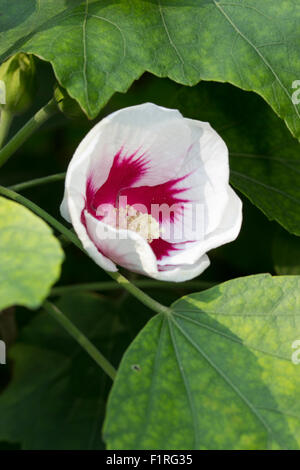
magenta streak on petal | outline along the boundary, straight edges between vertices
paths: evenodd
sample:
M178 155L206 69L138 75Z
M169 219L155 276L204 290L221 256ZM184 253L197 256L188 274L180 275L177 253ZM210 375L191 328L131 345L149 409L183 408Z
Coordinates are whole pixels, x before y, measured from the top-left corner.
M190 201L179 196L179 194L184 192L189 188L175 188L176 184L184 180L188 175L165 182L161 184L153 186L143 186L131 188L127 188L121 191L121 195L127 197L127 204L132 205L137 204L141 204L145 206L148 214L150 214L155 217L152 205L159 205L165 204L171 209L173 205L175 210L165 214L166 218L170 216L170 221L173 222L176 217L180 215L184 207L184 203L190 202ZM160 223L164 221L164 215L161 210L156 218Z
M96 216L96 211L100 204L111 204L116 207L119 195L121 190L129 187L138 181L146 172L148 167L148 163L143 154L139 157L135 158L138 150L129 156L122 156L123 147L121 148L114 158L113 163L106 181L100 188L95 189L92 183L92 177L88 178L86 189L86 208L92 215Z
M186 248L186 245L194 242L188 240L183 242L173 243L168 242L160 238L152 241L150 245L158 261L159 261L163 258L172 255L174 251L179 251Z
M92 175L87 179L86 189L85 206L82 211L81 216L81 222L88 232L84 211L87 210L92 215L100 220L101 220L101 216L97 217L97 209L100 204L111 204L116 207L118 197L121 190L135 183L146 173L148 166L148 162L145 158L145 154L142 154L139 158L134 158L140 149L137 149L134 153L129 156L122 156L123 147L121 148L114 157L113 163L106 181L100 188L95 188L95 184L92 181ZM94 241L99 252L104 254L95 241Z
M177 251L180 249L175 246L175 245L164 240L160 238L152 241L151 245L150 245L158 261L159 261L163 258L170 255L173 251Z
M120 196L126 196L128 205L141 204L145 206L147 213L151 214L151 205L154 204L160 206L165 203L170 208L175 204L176 210L167 214L171 217L171 222L174 222L177 217L181 215L185 203L192 201L183 198L181 194L190 188L176 188L176 184L187 178L189 174L179 178L173 179L161 184L153 186L148 186L132 187L147 171L149 164L143 153L139 158L135 158L139 149L130 156L122 156L123 147L114 157L113 163L106 181L100 188L95 188L95 182L92 183L92 176L88 177L86 188L86 203L81 215L81 222L87 228L84 212L85 209L92 215L100 220L102 217L97 215L97 210L100 204L111 204L116 208L118 205L118 200ZM179 245L189 243L189 241L174 244L160 238L152 241L150 245L158 261L176 251L183 249ZM164 221L161 211L158 218L160 223ZM98 251L103 253L97 244Z

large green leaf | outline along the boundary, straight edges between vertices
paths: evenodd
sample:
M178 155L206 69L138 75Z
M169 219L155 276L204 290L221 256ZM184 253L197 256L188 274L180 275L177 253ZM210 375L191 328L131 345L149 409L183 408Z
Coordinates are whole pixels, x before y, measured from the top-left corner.
M300 39L300 32L297 26L300 19L300 5L293 0L278 1L270 0L235 1L199 0L119 0L54 1L50 0L1 0L0 52L3 58L16 51L21 50L33 53L52 63L57 78L79 102L90 117L95 117L100 109L115 91L125 91L145 70L160 76L167 76L177 82L192 86L201 80L227 81L246 90L253 90L262 96L285 121L293 134L300 138L299 107L291 100L294 90L291 85L300 75L300 63L297 45Z
M38 307L47 295L51 286L59 277L61 264L63 259L63 252L57 239L52 235L52 231L44 221L19 204L0 197L0 310L13 305L21 305L33 308Z
M300 277L273 278L267 274L233 280L203 292L184 297L172 305L173 313L165 317L160 315L153 318L136 338L124 356L109 399L104 434L108 447L112 449L300 449L300 368L292 363L292 345L300 336Z
M101 436L101 425L107 392L110 385L110 380L79 345L45 312L35 318L25 327L17 344L11 348L9 357L14 361L12 381L0 397L0 441L22 442L22 449L98 449L103 447ZM114 362L118 361L128 341L124 328L121 324L113 305L94 294L72 294L61 299L57 305L92 342L108 357Z

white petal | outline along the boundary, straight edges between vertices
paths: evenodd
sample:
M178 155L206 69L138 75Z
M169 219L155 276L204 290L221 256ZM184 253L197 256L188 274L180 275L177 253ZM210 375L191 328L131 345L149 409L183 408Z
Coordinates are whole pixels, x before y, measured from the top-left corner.
M84 248L92 259L101 267L105 270L110 271L116 271L118 270L115 264L108 258L99 252L96 246L90 237L87 233L85 226L81 223L81 211L84 205L84 200L81 195L75 194L68 199L68 205L72 222L74 229L78 236L81 241Z
M172 263L173 265L184 263L192 266L198 258L212 249L235 240L238 235L239 234L242 222L242 202L230 186L227 186L227 192L228 196L226 197L227 205L223 213L223 215L218 227L213 231L209 233L206 233L204 239L196 242L189 248L178 252L170 257L162 259L159 263L161 265Z
M121 229L118 230L96 219L86 211L85 212L88 233L93 242L99 247L104 254L118 264L132 271L151 276L157 272L157 262L153 252L147 242L139 235L133 231Z
M67 194L65 189L64 193L63 200L60 206L60 212L63 218L70 223L71 223L71 218L69 212L67 200Z
M230 242L236 239L240 231L242 222L242 202L241 200L229 185L228 194L227 205L224 211L223 216L218 227L210 233L206 234L205 239L205 252L222 245Z
M226 145L222 139L211 127L208 123L189 119L185 119L191 130L191 144L189 149L180 168L177 172L179 177L189 175L176 184L176 188L182 188L187 189L178 196L192 203L184 203L184 208L183 215L177 218L173 229L175 233L173 237L170 237L170 225L166 220L163 225L163 239L170 242L179 242L197 240L203 240L205 233L211 232L217 228L221 220L228 201L229 172L228 151Z
M196 261L193 265L189 265L185 264L166 267L164 271L160 271L153 277L158 280L166 281L179 282L183 282L194 278L202 273L210 264L209 258L205 254L201 258Z
M211 232L217 228L221 220L228 201L229 167L228 150L226 144L216 131L211 127L209 123L188 119L185 120L194 132L197 128L202 130L202 134L199 141L199 149L194 145L185 162L186 169L199 168L191 176L192 189L189 195L190 199L195 199L198 185L198 201L204 204L205 208L205 232Z
M61 215L69 222L71 221L71 213L69 205L72 197L79 198L84 198L86 191L86 186L89 170L90 160L92 155L96 150L97 140L95 137L97 133L97 129L95 129L99 124L93 128L81 142L71 160L67 169L65 184L64 196L60 208ZM84 203L80 206L82 211Z
M124 155L131 155L137 152L134 159L138 159L141 155L145 154L144 158L150 162L146 173L134 186L153 185L167 181L174 176L174 172L179 168L190 145L190 136L191 132L185 120L177 110L171 110L149 103L144 104L123 109L112 114L102 121L105 130L99 142L101 150L101 154L96 155L91 164L91 167L97 179L98 185L99 171L99 160L104 158L108 155L112 158L122 147Z

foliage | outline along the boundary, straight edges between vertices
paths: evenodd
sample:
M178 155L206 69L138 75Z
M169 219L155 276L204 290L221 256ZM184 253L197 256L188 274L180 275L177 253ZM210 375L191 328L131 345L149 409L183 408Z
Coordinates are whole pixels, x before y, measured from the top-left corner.
M16 95L36 82L34 104L21 116L12 117L3 103L0 127L0 337L9 344L7 364L0 367L0 448L47 449L132 449L300 449L299 358L297 346L300 335L299 313L300 159L300 124L299 113L300 61L298 52L300 7L295 0L237 0L230 2L223 0L71 0L0 0L0 64L14 63ZM113 280L86 256L74 232L61 222L58 208L63 195L63 173L77 145L94 123L88 119L100 119L119 108L147 102L178 109L185 117L210 122L229 147L231 182L244 201L244 223L239 239L210 253L211 267L196 280L176 285L148 280L129 273L111 275ZM103 354L118 370L112 387ZM32 53L35 65L26 78L17 57L33 63ZM13 340L6 321L8 313L18 334ZM46 121L42 129L32 135Z
M0 281L0 310L15 305L23 305L33 308L38 307L48 295L50 286L56 281L59 276L63 254L58 241L52 234L50 229L41 219L34 215L27 209L14 202L1 197L0 202L0 250L1 254Z
M105 435L109 448L116 449L248 449L299 448L299 437L299 402L297 398L300 377L297 369L291 362L291 345L294 339L294 330L299 330L299 314L295 313L299 302L299 277L284 277L272 278L266 274L233 280L200 293L183 297L173 305L173 313L168 317L160 315L153 318L140 333L124 356L109 401L105 430Z

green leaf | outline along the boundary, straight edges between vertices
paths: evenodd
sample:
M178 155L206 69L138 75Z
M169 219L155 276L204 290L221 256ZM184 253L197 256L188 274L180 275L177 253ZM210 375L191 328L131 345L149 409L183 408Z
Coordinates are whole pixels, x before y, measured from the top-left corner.
M43 301L47 295L52 284L58 279L63 258L63 252L57 239L52 235L52 231L44 221L19 204L0 197L0 251L1 255L0 272L0 310L13 305L21 305L36 309Z
M292 363L292 345L300 336L300 277L273 278L268 275L257 275L230 281L203 292L186 296L172 305L173 313L167 317L158 315L150 321L133 342L124 356L109 399L104 430L104 436L109 449L300 449L300 403L298 398L300 383L300 368Z
M292 83L300 77L300 69L297 45L300 39L300 32L296 26L300 18L300 6L292 0L281 2L252 0L251 5L245 0L230 2L211 0L188 0L184 2L173 0L134 0L130 1L93 0L66 2L62 0L41 0L37 2L25 0L1 0L0 54L5 57L17 51L27 51L51 62L58 80L79 103L90 117L95 117L115 91L123 92L146 70L162 77L168 77L177 82L187 85L194 85L201 80L227 81L245 90L252 90L261 95L286 122L292 133L300 139L299 106L292 101L292 95L296 90L292 88Z
M21 442L23 449L98 449L103 448L101 437L101 425L107 392L110 386L110 380L87 354L61 327L51 316L44 312L32 320L22 331L19 341L11 348L9 356L13 361L14 365L12 381L0 397L0 441ZM124 329L112 305L96 294L72 294L72 296L64 296L56 305L83 331L105 356L116 362L124 349L124 338L127 345L127 338L124 334Z
M274 237L272 245L272 252L275 270L277 274L284 275L300 275L300 238L290 235L283 231L277 231Z

